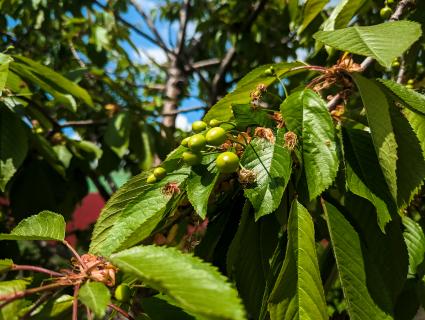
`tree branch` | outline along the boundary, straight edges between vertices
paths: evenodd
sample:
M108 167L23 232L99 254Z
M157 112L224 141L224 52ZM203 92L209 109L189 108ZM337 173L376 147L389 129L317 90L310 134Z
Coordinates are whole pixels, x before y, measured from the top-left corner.
M217 58L210 58L212 59L207 59L195 62L194 61L191 65L192 69L200 69L208 67L217 65L221 63L221 60Z
M185 0L183 6L180 11L180 26L178 34L177 42L177 46L176 53L178 57L181 54L183 50L186 37L187 27L189 15L190 4L190 0Z
M398 4L394 12L391 16L389 20L390 21L396 21L400 19L404 13L407 8L414 5L415 1L416 0L401 0ZM333 110L335 109L338 104L339 104L342 97L341 93L337 93L332 100L328 102L328 110L332 111ZM370 57L366 57L361 64L362 71L366 70L369 67L373 64L375 60ZM399 77L398 76L397 82L399 81ZM400 71L399 74L400 76Z
M160 35L153 21L143 10L140 4L135 0L130 0L131 4L133 5L136 10L142 17L149 29L151 31L159 45L162 49L162 47L167 48L167 52L169 50L171 55L171 52L166 45L164 41Z
M203 106L197 106L195 107L190 107L173 111L173 112L162 113L161 115L164 116L173 116L181 113L185 113L194 111L203 110L207 109L209 107Z
M42 273L47 274L51 276L55 276L58 277L65 276L61 273L59 273L51 270L36 266L28 265L19 265L13 264L11 268L11 270L15 270L17 271L21 270L26 271L30 271Z
M110 303L112 304L108 304L108 306L118 312L122 315L129 320L135 320L134 318L122 309L114 304Z
M107 124L107 121L105 120L91 120L91 119L89 120L70 121L68 121L63 123L59 125L61 127L59 128L72 127L78 127L96 125L100 125Z
M73 301L72 314L72 320L78 320L78 295L80 287L80 284L76 284L74 287Z

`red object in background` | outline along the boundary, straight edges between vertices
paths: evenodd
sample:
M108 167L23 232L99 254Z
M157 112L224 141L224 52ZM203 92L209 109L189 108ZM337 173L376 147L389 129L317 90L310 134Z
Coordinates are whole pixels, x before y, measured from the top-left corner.
M68 235L67 235L66 239L71 245L75 247L78 239L74 233L74 231L80 231L89 229L90 226L95 223L101 211L105 204L103 198L97 193L90 193L83 199L79 207L77 207L72 216L72 219L67 224L66 230Z

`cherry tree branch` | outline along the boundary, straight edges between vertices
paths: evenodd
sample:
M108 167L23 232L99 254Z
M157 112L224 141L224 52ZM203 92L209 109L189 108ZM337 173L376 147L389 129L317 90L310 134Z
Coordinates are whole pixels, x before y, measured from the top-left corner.
M55 276L58 277L65 276L61 273L59 273L51 270L36 266L28 265L19 265L13 264L11 268L11 270L16 270L16 271L20 270L37 272L47 274L51 276Z
M72 320L78 320L78 295L80 287L80 284L76 284L74 287L73 301L72 314Z
M183 6L180 11L180 26L178 34L177 43L177 48L176 53L179 57L183 50L186 37L187 27L189 15L190 4L190 0L185 0Z
M135 320L132 316L119 307L114 304L110 303L112 304L108 304L109 307L118 312L126 318L130 320Z
M398 4L394 12L391 16L389 20L390 21L396 21L400 19L404 13L407 8L414 5L415 1L416 0L401 0ZM336 107L340 102L342 98L342 93L337 93L332 100L328 102L328 110L334 110ZM374 59L370 57L366 57L361 64L362 71L366 70L369 67L374 63L375 59ZM402 81L399 76L397 80L397 82ZM400 76L400 71L399 74Z
M170 112L160 114L163 116L173 116L181 113L185 113L194 111L203 110L207 109L209 107L203 106L197 106L193 107L190 107L182 109L180 109Z

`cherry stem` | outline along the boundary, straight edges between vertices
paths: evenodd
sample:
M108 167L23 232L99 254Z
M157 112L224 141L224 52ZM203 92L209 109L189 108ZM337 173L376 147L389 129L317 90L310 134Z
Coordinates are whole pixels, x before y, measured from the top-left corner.
M89 320L93 320L92 314L89 308L86 306L86 310L87 318Z
M8 295L0 295L0 301L5 301L1 304L0 305L0 309L1 309L8 304L14 301L22 298L32 294L40 292L53 290L53 289L61 287L68 286L66 283L66 285L64 284L55 283L51 284L39 287L13 293Z
M108 306L118 312L126 318L130 320L135 320L134 318L125 311L119 307L111 303L112 304L108 304Z
M77 259L85 271L87 270L87 268L86 264L82 261L81 257L73 247L65 240L62 241L62 242L72 253Z
M80 287L80 285L79 283L74 286L73 302L72 313L72 320L78 320L78 295Z
M48 274L49 275L55 277L61 277L65 275L51 270L36 266L26 265L19 265L13 264L11 270L20 270L31 271Z

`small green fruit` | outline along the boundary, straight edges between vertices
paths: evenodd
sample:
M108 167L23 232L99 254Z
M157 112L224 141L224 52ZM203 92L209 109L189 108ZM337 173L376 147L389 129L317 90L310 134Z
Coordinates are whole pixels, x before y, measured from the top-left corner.
M407 82L408 85L414 85L415 81L414 79L409 79Z
M381 18L386 19L387 19L391 16L392 12L392 9L390 7L386 6L384 7L380 10L380 14Z
M399 68L400 66L400 65L399 61L396 60L392 62L391 67L394 68Z
M404 86L409 89L414 89L414 86L412 84L408 84Z
M187 152L183 152L182 157L184 163L190 166L198 164L201 162L202 157L199 153Z
M150 174L152 175L149 175L147 179L146 178L146 182L149 184L154 183L158 180L157 179L154 174Z
M216 146L221 145L226 139L226 132L223 128L219 127L217 127L210 129L206 134L206 140L208 144Z
M216 119L213 119L209 122L209 126L212 127L216 127L220 125L221 123L222 122Z
M206 145L206 139L204 135L200 134L196 134L192 136L191 136L188 143L188 147L193 151L198 152L202 150Z
M386 0L386 4L393 4L394 2L394 0Z
M115 299L122 302L126 302L130 301L131 297L131 291L130 287L126 284L121 284L117 286L114 293Z
M216 165L219 172L226 173L230 173L234 172L238 169L239 165L239 159L237 155L235 153L227 151L222 153L217 157L216 161Z
M185 147L189 146L188 145L188 144L190 137L188 137L184 138L181 142L181 145Z
M162 179L166 176L167 172L163 167L158 167L154 169L153 173L156 178L160 180L161 179Z
M204 121L201 121L199 120L192 123L192 130L195 132L200 132L206 129L207 125Z
M275 75L275 69L272 67L270 67L264 71L264 74L267 76L271 76Z

